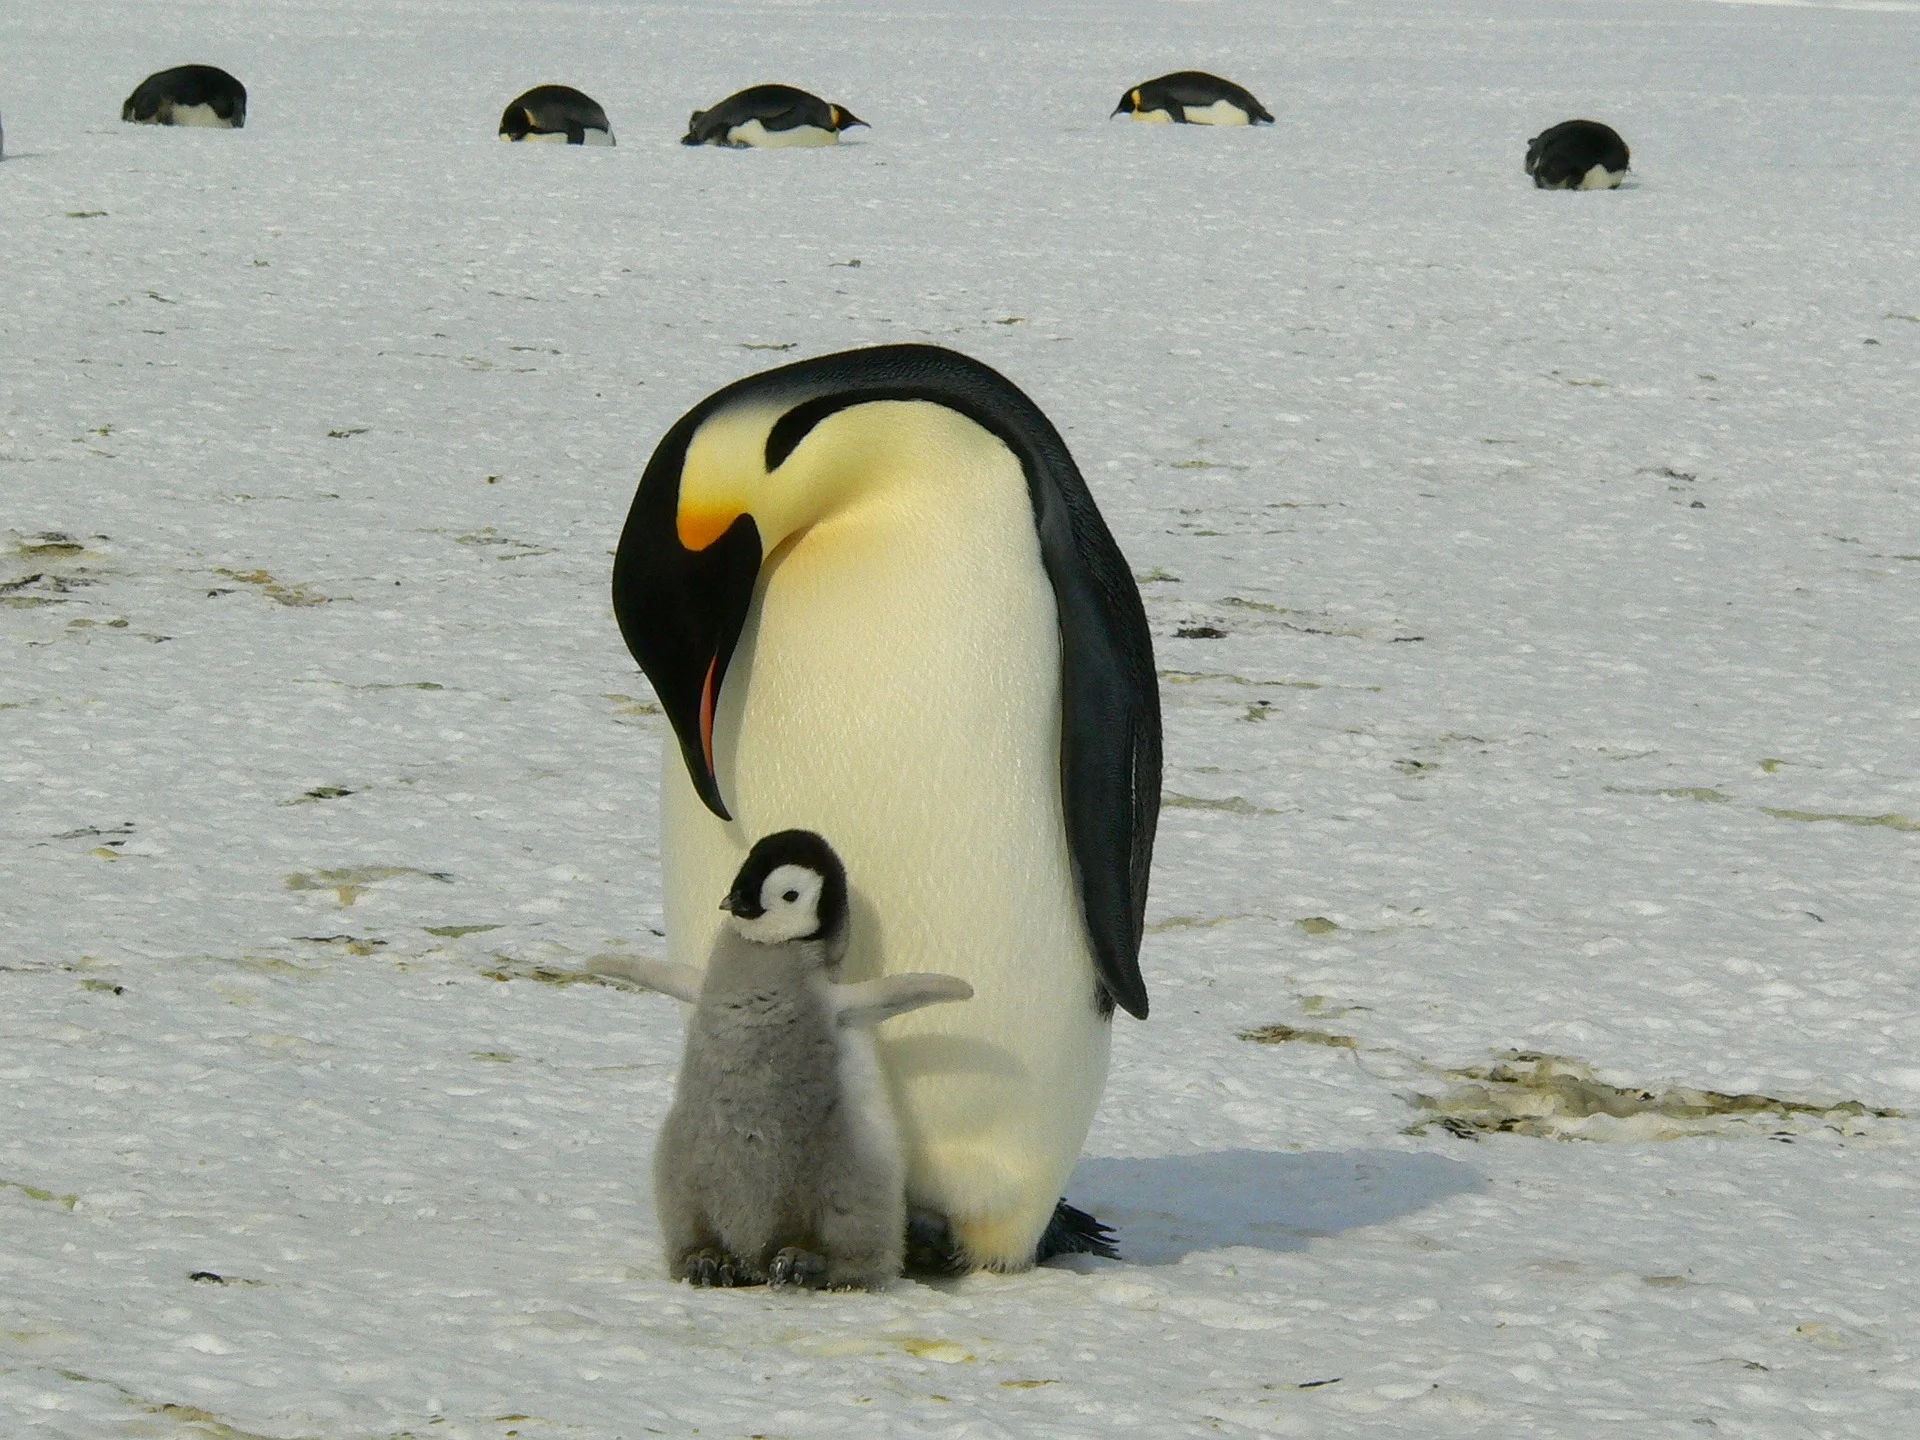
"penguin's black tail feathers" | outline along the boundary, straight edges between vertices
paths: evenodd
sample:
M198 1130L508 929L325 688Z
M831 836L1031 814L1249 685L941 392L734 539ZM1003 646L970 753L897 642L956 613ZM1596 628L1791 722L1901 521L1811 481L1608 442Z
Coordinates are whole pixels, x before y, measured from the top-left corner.
M1062 1198L1040 1239L1035 1253L1035 1263L1039 1264L1061 1255L1086 1254L1117 1260L1121 1258L1112 1228Z

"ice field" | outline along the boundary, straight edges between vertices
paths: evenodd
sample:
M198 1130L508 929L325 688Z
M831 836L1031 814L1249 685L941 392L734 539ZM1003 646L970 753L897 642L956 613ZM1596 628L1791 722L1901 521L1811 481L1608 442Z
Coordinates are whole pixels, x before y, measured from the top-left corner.
M0 1436L37 1440L631 1440L640 1436L1906 1437L1920 1425L1920 4L1522 3L640 3L104 0L0 10ZM655 791L667 726L611 619L610 557L641 469L662 431L718 385L787 359L900 339L951 345L1004 371L1062 429L1142 585L1161 671L1168 767L1144 964L1153 1016L1116 1020L1112 1079L1069 1197L1117 1227L1126 1256L856 1296L694 1291L665 1280L646 1170L679 1055L672 1001L566 977L598 953L661 954ZM871 122L835 149L736 153L679 146L689 111L764 79L802 84ZM1127 85L1192 66L1245 83L1279 122L1253 131L1107 121ZM192 60L229 68L250 90L244 131L123 126L119 103L148 72ZM1528 137L1573 115L1615 124L1635 159L1619 192L1538 193L1520 170ZM500 106L542 80L578 85L608 110L615 148L498 144Z

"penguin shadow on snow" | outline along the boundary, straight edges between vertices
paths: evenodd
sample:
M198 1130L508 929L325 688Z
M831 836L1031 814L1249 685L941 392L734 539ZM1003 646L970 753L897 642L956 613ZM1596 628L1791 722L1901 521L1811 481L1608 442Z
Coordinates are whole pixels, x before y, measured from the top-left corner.
M1471 1165L1430 1152L1382 1150L1293 1153L1235 1150L1145 1158L1091 1158L1080 1161L1069 1184L1069 1194L1115 1229L1123 1258L1144 1266L1173 1264L1192 1254L1241 1246L1281 1253L1304 1249L1309 1241L1396 1219L1457 1196L1483 1191L1487 1179Z

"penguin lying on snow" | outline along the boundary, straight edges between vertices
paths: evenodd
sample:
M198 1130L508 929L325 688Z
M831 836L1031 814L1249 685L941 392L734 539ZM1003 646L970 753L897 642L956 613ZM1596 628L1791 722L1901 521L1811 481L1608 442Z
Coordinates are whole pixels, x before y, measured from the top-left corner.
M1588 190L1619 187L1629 169L1630 153L1622 138L1608 125L1577 118L1552 126L1530 140L1525 165L1537 188Z
M809 1288L875 1288L901 1273L905 1227L904 1160L870 1031L881 1021L922 1007L970 998L972 987L949 975L893 975L856 984L833 983L849 933L846 873L830 846L816 833L790 829L755 843L720 908L730 914L704 970L655 962L602 959L596 966L692 1004L677 1094L658 1141L654 1167L656 1201L671 1275L698 1285L800 1284Z
M1134 87L1124 94L1111 115L1127 113L1136 120L1148 122L1240 126L1256 123L1273 123L1274 117L1243 87L1213 75L1196 71L1183 71L1169 74Z
M714 144L733 148L819 146L838 143L840 130L868 124L838 105L791 86L767 83L739 91L710 109L693 111L683 145Z
M239 129L245 124L247 97L245 87L231 75L215 66L189 64L155 73L139 84L123 104L122 121L149 124Z
M1058 1202L1104 1088L1114 1005L1144 1018L1148 1002L1137 959L1160 794L1161 727L1150 635L1134 578L1058 432L1021 391L988 366L937 346L891 345L817 358L745 378L700 402L664 435L644 472L616 554L612 601L625 640L651 681L681 743L661 780L663 885L670 955L693 963L712 945L711 901L757 835L802 822L830 834L859 881L845 971L856 978L923 970L960 975L975 987L973 1002L902 1018L879 1045L900 1117L917 1230L950 1266L1019 1269L1066 1250L1111 1254L1101 1226Z
M570 86L547 84L533 87L510 102L502 115L498 132L501 140L561 142L576 145L614 145L614 137L604 109L594 100Z

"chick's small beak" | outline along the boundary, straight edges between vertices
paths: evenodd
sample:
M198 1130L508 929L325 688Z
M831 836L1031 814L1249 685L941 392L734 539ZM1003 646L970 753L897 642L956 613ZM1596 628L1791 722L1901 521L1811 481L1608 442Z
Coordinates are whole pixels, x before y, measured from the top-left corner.
M721 902L720 909L743 919L756 919L765 914L764 907L759 904L757 898L737 887Z

